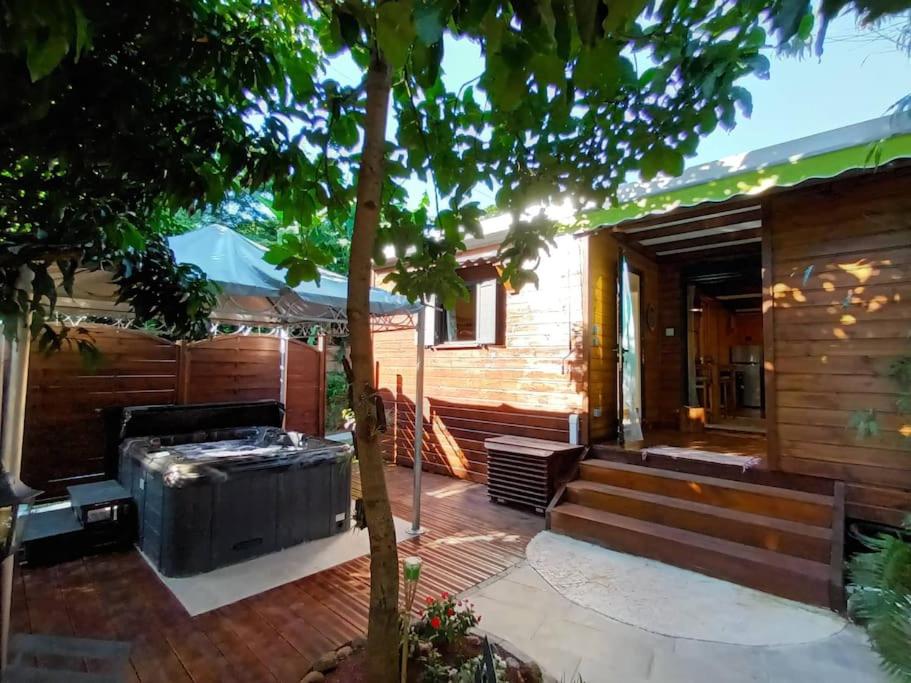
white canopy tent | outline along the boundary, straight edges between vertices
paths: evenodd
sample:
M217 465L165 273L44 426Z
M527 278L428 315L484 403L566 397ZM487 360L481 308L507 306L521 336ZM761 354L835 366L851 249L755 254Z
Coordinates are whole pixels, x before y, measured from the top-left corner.
M319 268L320 282L303 282L291 289L285 282L285 271L266 262L264 248L225 226L213 224L167 239L177 262L195 265L220 287L219 302L211 317L213 323L241 324L274 327L302 326L308 323L344 325L346 321L347 279L336 273ZM133 315L128 305L116 303L116 285L112 282L113 270L107 269L81 271L77 275L71 297L61 290L56 309L63 314L129 319ZM372 288L370 292L371 315L380 318L415 314L420 307L382 289Z
M282 338L282 400L286 381L288 331L322 326L338 331L346 328L347 278L320 268L320 282L305 282L292 288L285 283L284 271L265 262L262 247L223 225L207 225L186 234L169 238L169 244L178 262L195 265L220 287L217 306L210 317L213 328L219 324L265 327L281 330ZM4 394L0 383L0 403L2 407L2 465L13 477L20 477L30 346L29 319L21 320L10 343L0 345L0 369L3 365L4 348L9 352L9 373ZM414 515L412 532L420 533L420 492L423 389L423 333L424 306L377 288L370 288L370 309L372 318L380 324L416 327L418 375L416 390ZM105 268L77 272L71 296L60 289L56 310L65 319L78 321L90 316L124 321L132 320L133 315L128 305L117 302L117 288L112 279L115 271ZM3 564L2 595L3 600L1 661L5 666L13 567L11 556Z

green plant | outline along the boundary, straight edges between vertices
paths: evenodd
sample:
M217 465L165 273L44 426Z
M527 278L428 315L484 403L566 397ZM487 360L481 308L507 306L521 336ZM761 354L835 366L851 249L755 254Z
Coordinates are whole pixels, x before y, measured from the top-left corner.
M899 395L896 401L896 408L899 414L907 415L911 413L911 356L905 356L894 360L890 366L887 374L897 384L899 391Z
M896 412L900 415L911 415L911 356L901 356L891 362L885 375L893 381L899 394L895 400ZM880 436L880 426L875 409L865 409L852 412L847 428L854 430L859 440L870 437L874 438ZM900 431L911 445L911 432Z
M327 373L326 394L326 423L325 427L327 432L334 432L344 429L347 420L346 413L350 411L349 400L349 387L347 379L344 373L340 371L332 371Z
M875 410L870 409L859 410L852 413L849 423L849 428L854 429L858 438L876 437L880 434L878 421Z
M413 626L416 639L429 642L436 647L446 644L453 644L465 636L469 630L480 623L481 618L475 614L472 603L457 599L445 592L438 598L429 595L425 600L425 606L421 620Z
M455 683L504 683L507 679L507 669L506 662L493 651L488 639L484 637L481 654L464 662L453 677Z
M441 653L434 648L432 648L420 657L423 667L421 678L422 683L449 683L456 670L446 662Z
M905 683L911 681L911 544L906 540L911 532L911 515L905 521L902 528L904 537L884 533L876 537L863 537L863 542L871 552L857 554L850 563L851 594L849 604L851 613L864 622L874 648L881 657L883 668L896 680Z
M188 338L207 334L205 321L215 301L212 287L197 270L176 264L156 226L159 217L181 210L187 214L220 202L226 193L270 185L282 201L309 182L299 171L306 154L292 139L287 120L315 95L309 70L317 59L305 11L295 0L250 3L245 0L146 0L109 4L93 0L0 0L0 149L0 312L7 334L15 333L17 320L31 312L35 335L44 321L52 321L57 293L51 270L58 267L66 289L80 268L116 268L120 300L132 305L140 321L156 318Z

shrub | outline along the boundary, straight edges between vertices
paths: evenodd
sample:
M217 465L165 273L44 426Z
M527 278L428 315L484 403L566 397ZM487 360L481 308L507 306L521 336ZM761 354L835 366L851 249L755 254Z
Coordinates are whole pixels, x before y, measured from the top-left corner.
M415 639L429 642L438 647L444 644L453 644L466 635L471 627L479 625L480 619L475 613L472 605L466 601L458 600L446 593L442 593L439 599L429 596L425 599L425 606L421 620L413 625Z
M863 537L864 544L872 551L855 556L850 565L852 592L849 603L851 613L864 622L874 648L882 659L883 668L897 681L911 681L911 544L906 540L911 533L911 515L903 523L903 536L882 534L875 538Z
M346 427L346 413L349 409L348 384L345 374L340 371L327 372L326 391L326 420L325 427L327 433L338 432Z

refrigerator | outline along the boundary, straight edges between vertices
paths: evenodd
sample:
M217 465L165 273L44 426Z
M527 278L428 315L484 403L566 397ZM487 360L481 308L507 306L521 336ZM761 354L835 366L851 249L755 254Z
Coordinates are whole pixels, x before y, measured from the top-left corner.
M762 347L758 345L731 346L731 362L734 370L737 399L737 404L745 407L756 408L762 408Z

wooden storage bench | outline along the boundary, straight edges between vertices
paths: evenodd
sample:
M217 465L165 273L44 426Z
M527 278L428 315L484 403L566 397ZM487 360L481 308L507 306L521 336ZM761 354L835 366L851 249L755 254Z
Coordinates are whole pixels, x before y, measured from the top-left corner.
M485 440L488 457L488 490L491 500L502 503L511 503L531 507L538 513L543 514L558 486L558 481L568 474L584 449L581 445L516 436L500 436Z

